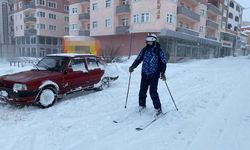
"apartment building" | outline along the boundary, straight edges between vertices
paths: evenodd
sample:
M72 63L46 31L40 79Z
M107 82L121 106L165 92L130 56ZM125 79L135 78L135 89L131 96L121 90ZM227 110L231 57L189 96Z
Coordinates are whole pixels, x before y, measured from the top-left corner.
M89 35L98 39L101 43L102 48L101 51L107 55L114 52L123 55L137 54L140 49L145 46L145 37L149 32L158 34L160 38L160 42L164 50L169 52L174 60L172 61L177 61L183 58L205 58L226 56L232 54L237 45L236 43L238 31L242 20L242 8L239 4L232 0L146 0L70 0L70 35ZM231 3L235 5L233 7Z
M0 43L3 44L8 44L9 42L8 27L8 1L6 0L1 0L0 3Z
M69 4L69 31L71 36L90 36L90 0L70 0Z
M57 53L62 51L62 37L69 34L69 26L68 28L69 21L68 11L69 9L69 2L66 0L15 0L14 5L14 32L16 44L16 48L17 56L21 56L42 57L51 53Z
M0 0L0 57L10 57L14 56L15 49L14 42L13 25L13 21L10 16L11 16L13 5L13 0Z
M222 4L223 4L223 18L222 22L221 41L222 45L220 53L220 56L227 56L232 55L241 48L240 43L240 34L239 30L241 27L242 21L243 7L233 0L224 0Z

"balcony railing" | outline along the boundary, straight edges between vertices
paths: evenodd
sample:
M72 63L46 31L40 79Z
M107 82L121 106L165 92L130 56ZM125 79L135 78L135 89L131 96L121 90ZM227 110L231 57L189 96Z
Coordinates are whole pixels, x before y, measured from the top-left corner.
M206 26L207 26L214 29L218 29L219 26L218 23L215 22L210 20L207 20L206 22Z
M90 14L88 13L82 13L80 14L79 15L79 20L89 20L90 18Z
M205 37L209 39L216 40L217 42L217 38L215 37L210 36L206 35Z
M24 3L22 7L24 10L27 9L35 9L35 4L32 2L27 2L29 3Z
M129 33L129 26L117 26L116 29L116 34L124 34Z
M30 22L36 22L38 20L33 16L27 16L29 17L25 17L24 20L25 23Z
M179 15L183 15L194 20L198 22L199 20L200 22L200 15L199 15L191 10L190 10L183 6L179 6L177 9L177 14Z
M214 5L210 3L208 3L207 8L207 10L219 15L220 14L222 13L220 11L219 8Z
M69 4L82 3L86 3L84 2L88 3L91 1L89 0L70 0L69 3Z
M90 36L90 30L79 30L79 36Z
M116 7L116 12L117 14L122 13L130 13L130 5L120 5Z
M195 31L185 28L181 27L177 27L176 30L178 32L180 32L185 33L190 35L199 36L199 33Z
M36 35L37 35L37 30L32 28L33 29L25 29L24 32L25 36Z

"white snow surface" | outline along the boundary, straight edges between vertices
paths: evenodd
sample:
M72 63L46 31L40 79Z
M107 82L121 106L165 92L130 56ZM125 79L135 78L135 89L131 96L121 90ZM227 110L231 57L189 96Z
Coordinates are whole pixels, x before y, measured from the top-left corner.
M138 103L138 95L140 83L140 66L132 73L131 86L128 102L127 109L124 109L129 74L127 69L132 63L135 57L123 63L117 63L115 67L119 73L119 78L116 82L112 83L110 88L97 92L91 92L76 96L72 96L57 103L52 107L47 109L41 109L33 106L19 107L0 104L0 140L1 150L147 150L239 150L249 150L250 144L250 91L250 60L245 57L229 57L216 59L202 60L197 60L184 63L174 64L169 64L166 72L168 85L179 109L178 113L175 109L164 82L159 81L158 89L162 105L163 111L168 113L143 131L136 131L135 128L145 124L152 120L154 111L150 97L147 98L147 110L141 114L137 113ZM30 67L21 68L9 67L8 63L1 62L0 67L0 75L16 72L29 69ZM113 120L122 121L114 125Z

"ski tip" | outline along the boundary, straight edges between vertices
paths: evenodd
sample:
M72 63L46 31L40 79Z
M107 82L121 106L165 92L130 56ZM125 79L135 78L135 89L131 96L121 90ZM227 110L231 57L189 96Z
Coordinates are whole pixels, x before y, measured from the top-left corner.
M144 130L141 128L136 128L137 132L138 131Z
M118 121L114 120L113 119L113 123L118 123Z

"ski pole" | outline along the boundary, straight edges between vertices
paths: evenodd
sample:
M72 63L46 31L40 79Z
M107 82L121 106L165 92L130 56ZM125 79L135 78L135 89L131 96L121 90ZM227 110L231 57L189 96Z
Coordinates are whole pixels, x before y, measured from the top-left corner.
M177 111L178 111L178 109L176 105L172 95L166 81L165 82L166 86L170 95L173 102Z
M127 102L129 93L130 85L131 77L131 73L130 71L129 79L127 92L125 104L125 110L127 106Z

